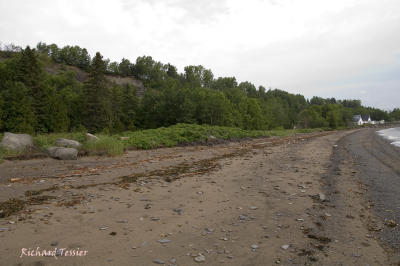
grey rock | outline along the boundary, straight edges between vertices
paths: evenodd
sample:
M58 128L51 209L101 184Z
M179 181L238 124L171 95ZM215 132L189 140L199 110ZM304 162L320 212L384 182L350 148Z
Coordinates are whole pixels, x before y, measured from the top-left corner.
M154 258L153 263L158 264L165 264L165 262L163 260L159 259L155 259Z
M92 142L92 141L94 142L99 140L100 139L96 136L92 134L88 133L86 133L86 135L87 141Z
M69 147L77 149L81 146L81 142L80 144L78 141L67 139L61 138L56 140L56 146L65 147Z
M172 258L168 261L172 264L176 264L177 261L176 258Z
M55 241L51 243L51 246L57 246L59 244L57 243L59 242Z
M0 228L0 232L7 231L10 229L6 227L2 227L4 228Z
M161 239L157 241L160 242L158 243L165 244L171 242L171 240L167 239Z
M49 147L47 150L48 153L50 157L57 159L64 160L77 160L78 151L74 148L55 147Z
M239 220L244 221L250 221L251 219L251 217L247 216L249 215L243 214L239 216Z
M182 208L175 208L172 210L180 215L182 215L184 211Z
M325 194L321 193L319 193L318 197L319 195L319 200L322 202L326 201L326 197Z
M254 250L258 248L259 246L255 244L254 244L250 246L252 247L251 248Z
M286 250L291 246L287 244L283 245L280 247L284 250Z
M199 253L199 255L195 257L194 256L194 261L199 262L204 262L205 260L205 256Z
M207 141L212 141L210 142L217 140L217 138L215 136L211 135L209 135L207 139Z
M205 228L205 231L208 233L213 233L214 231L214 229L212 228Z
M5 149L18 151L22 151L29 148L33 147L33 140L31 136L27 134L16 134L8 132L5 132L1 142L0 147L4 148Z

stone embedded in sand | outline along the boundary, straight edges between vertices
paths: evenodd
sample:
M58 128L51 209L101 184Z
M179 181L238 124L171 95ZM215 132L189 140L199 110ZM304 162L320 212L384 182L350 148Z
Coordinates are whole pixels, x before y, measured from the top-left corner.
M179 214L177 215L182 215L184 211L182 208L174 208L173 211L177 213Z
M286 250L291 246L287 244L283 245L280 247L284 250Z
M168 261L172 264L176 264L177 261L176 258L172 258Z
M250 221L251 220L249 216L244 214L240 215L239 216L239 220L244 221Z
M171 242L171 240L164 238L166 239L162 239L158 240L159 243L164 244Z
M255 244L251 245L251 248L254 250L258 248L259 248L259 246Z
M214 229L210 228L205 228L205 230L207 233L211 233L214 232Z
M199 262L204 262L205 260L205 256L200 253L199 254L199 255L195 257L194 256L194 261Z
M166 263L162 260L160 259L157 259L153 260L153 263L158 264L164 264Z
M326 201L326 197L325 194L321 193L319 193L318 196L320 201L322 202Z

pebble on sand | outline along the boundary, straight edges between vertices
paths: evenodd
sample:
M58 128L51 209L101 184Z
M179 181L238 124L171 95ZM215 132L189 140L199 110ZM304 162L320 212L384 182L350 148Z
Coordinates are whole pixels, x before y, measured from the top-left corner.
M171 240L164 238L166 239L162 239L158 240L159 243L164 244L171 242Z
M280 247L284 250L286 250L291 246L287 244L283 245Z
M255 244L254 244L250 246L252 247L251 248L254 250L258 248L259 246Z
M205 256L200 253L199 254L199 255L195 257L194 256L194 261L199 262L204 262L205 260Z
M321 193L319 193L318 197L319 195L319 200L322 202L326 201L326 197L325 194Z
M173 211L177 213L179 214L177 215L182 215L184 211L182 208L174 208Z
M159 259L155 259L154 258L153 263L158 264L165 264L165 262L163 260Z

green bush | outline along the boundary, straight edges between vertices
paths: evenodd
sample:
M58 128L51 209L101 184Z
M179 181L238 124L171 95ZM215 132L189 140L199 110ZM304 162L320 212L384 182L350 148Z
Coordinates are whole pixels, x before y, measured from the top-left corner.
M167 128L163 127L155 129L144 130L132 132L126 132L120 135L129 138L123 141L124 147L130 149L134 148L141 149L150 149L158 147L170 147L175 146L178 144L196 142L206 141L211 135L218 139L227 140L249 138L254 138L272 136L283 136L296 133L296 130L287 130L281 129L268 131L258 130L245 130L238 128L205 125L189 124L177 124Z

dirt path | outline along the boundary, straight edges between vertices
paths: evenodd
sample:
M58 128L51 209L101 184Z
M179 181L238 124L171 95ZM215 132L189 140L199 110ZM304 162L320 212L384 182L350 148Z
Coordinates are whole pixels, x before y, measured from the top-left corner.
M353 173L352 166L331 158L335 143L348 132L324 132L284 138L268 138L210 147L204 146L164 149L149 151L132 151L120 158L84 158L74 162L65 162L50 160L36 160L20 162L7 162L0 165L0 201L4 202L13 197L20 199L24 210L5 218L0 218L0 265L154 265L158 264L173 265L309 265L384 265L388 263L387 254L368 230L359 212L369 216L369 209L364 207L366 200L358 192L362 191ZM61 256L55 257L21 256L22 248L37 250L49 250L61 249L87 252L86 256ZM343 183L332 181L332 175L340 168Z

